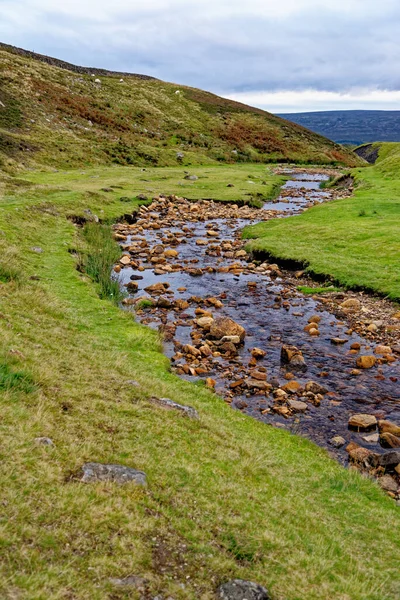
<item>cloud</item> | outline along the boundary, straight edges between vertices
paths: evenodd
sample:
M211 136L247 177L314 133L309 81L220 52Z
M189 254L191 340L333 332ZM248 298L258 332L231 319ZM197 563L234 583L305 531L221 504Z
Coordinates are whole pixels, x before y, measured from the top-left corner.
M145 2L136 0L70 0L65 3L56 3L52 0L1 0L0 40L77 63L124 71L141 72L167 80L203 88L227 95L260 91L264 93L296 91L298 101L305 97L298 94L305 90L348 94L353 90L382 90L395 91L400 89L398 27L400 20L400 3L396 0L298 0L151 0Z
M359 89L344 93L310 90L298 91L264 92L253 92L233 94L226 97L247 104L258 107L273 113L288 113L312 111L339 110L400 110L400 91Z

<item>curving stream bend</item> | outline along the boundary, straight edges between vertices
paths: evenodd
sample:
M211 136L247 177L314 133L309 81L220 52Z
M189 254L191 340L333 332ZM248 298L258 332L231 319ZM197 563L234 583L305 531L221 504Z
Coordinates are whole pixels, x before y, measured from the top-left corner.
M193 380L202 379L233 407L257 419L308 437L331 452L341 461L347 460L345 447L351 440L380 454L384 451L375 431L355 431L348 428L349 417L355 413L368 413L400 424L400 364L396 352L388 357L373 354L378 344L355 333L346 321L326 310L324 303L298 292L298 280L293 272L281 270L278 265L256 262L244 252L240 233L244 226L264 219L279 218L298 213L315 203L334 199L333 191L319 189L320 182L328 177L323 173L292 173L276 201L266 203L262 209L205 201L194 203L174 197L155 199L149 208L142 207L136 222L131 225L121 224L116 227L116 234L130 262L115 268L122 286L132 293L123 303L128 310L135 306L138 321L163 332L165 351L178 375ZM244 344L223 344L211 339L208 331L195 323L206 314L229 317L246 329ZM282 345L296 346L305 359L306 371L282 363ZM356 361L360 355L374 355L378 362L372 369L356 369ZM318 334L312 335L305 329L316 316ZM327 295L339 304L348 296L332 293ZM146 292L145 288L159 283L166 284L161 290ZM251 350L259 348L265 356L252 357ZM347 444L336 444L331 440L341 435Z

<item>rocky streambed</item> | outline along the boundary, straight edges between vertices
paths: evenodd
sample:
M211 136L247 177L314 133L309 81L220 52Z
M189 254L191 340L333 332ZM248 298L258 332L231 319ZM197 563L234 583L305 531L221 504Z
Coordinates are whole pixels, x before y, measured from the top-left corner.
M309 298L297 290L304 281L304 273L288 271L269 261L255 261L245 250L240 231L248 224L298 213L316 203L333 199L338 193L318 188L327 174L297 171L283 187L279 198L260 209L212 201L191 202L176 196L154 198L150 206L141 208L133 224L122 223L115 226L115 237L122 245L123 255L113 271L128 295L123 302L125 308L136 311L137 320L162 332L165 350L175 371L189 380L201 379L232 407L264 422L306 436L327 449L343 463L349 460L360 469L378 477L383 488L394 497L400 497L400 317L390 303L361 294L334 292Z

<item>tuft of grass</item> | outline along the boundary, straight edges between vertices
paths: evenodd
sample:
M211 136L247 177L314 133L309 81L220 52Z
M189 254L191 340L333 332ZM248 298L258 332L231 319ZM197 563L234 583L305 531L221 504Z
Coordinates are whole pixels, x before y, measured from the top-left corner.
M153 302L150 300L144 298L144 299L138 301L135 305L135 310L144 310L144 309L153 307Z
M81 262L85 271L98 286L99 297L103 299L107 299L118 305L123 297L118 281L111 278L111 271L112 265L119 259L121 252L119 247L114 241L111 236L110 226L103 224L90 222L85 225L83 229L83 236L87 245L87 253L81 258Z
M16 391L29 394L35 391L37 387L30 374L23 371L15 371L5 362L0 362L0 392L12 392Z
M321 287L320 287L298 286L297 289L304 294L311 295L316 294L320 294L332 292L339 292L342 290L339 288L334 286L322 287Z

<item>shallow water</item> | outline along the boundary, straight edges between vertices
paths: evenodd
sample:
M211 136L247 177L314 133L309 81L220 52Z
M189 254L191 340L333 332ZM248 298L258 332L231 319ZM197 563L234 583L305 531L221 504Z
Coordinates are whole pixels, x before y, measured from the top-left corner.
M235 395L231 404L233 408L240 406L242 411L264 422L289 429L310 438L319 445L327 448L344 462L346 456L344 449L333 449L328 441L336 434L379 452L383 450L380 445L364 441L366 434L349 431L347 424L350 415L356 412L365 412L400 423L399 361L366 370L356 377L349 374L355 367L357 357L349 352L351 343L359 342L361 346L360 354L371 354L370 342L354 334L346 335L347 325L322 308L316 301L299 293L288 281L252 272L235 275L231 273L206 273L196 278L182 271L157 276L151 264L144 259L142 273L125 267L119 275L122 286L130 281L131 276L141 277L137 296L145 296L144 288L153 283L166 282L170 283L170 297L187 299L194 296L223 298L223 308L211 310L215 316L223 315L231 317L245 328L247 333L244 345L239 348L238 356L230 359L219 357L213 359L208 371L202 377L211 377L216 380L216 390L222 397L226 396L233 381L248 373L249 351L256 346L265 350L267 355L257 365L266 368L268 380L276 386L286 384L285 374L291 370L281 364L280 355L282 344L294 345L301 349L307 364L307 371L303 373L294 372L296 381L303 385L312 379L329 390L318 408L309 402L307 413L296 414L287 419L273 412L264 412L273 406L273 397L262 395L250 395L249 391ZM196 239L205 239L209 222L178 222L175 227L163 226L163 220L169 220L161 211L157 216L161 230L146 229L124 243L135 243L138 239L146 240L150 247L155 247L170 232L180 233L183 241L179 246L179 259L168 260L170 264L186 262L196 268L219 267L236 262L247 268L246 259L216 257L205 253L206 247L196 245ZM281 196L276 203L267 202L263 209L282 210L278 217L284 217L286 212L296 213L302 211L304 206L315 201L321 202L332 198L329 191L319 190L319 183L327 178L324 174L295 174L283 187ZM171 358L175 355L174 340L188 345L194 343L190 337L196 304L192 304L181 314L165 309L154 309L139 313L137 319L155 328L177 325L172 341L165 342L165 353ZM223 240L237 240L243 227L253 221L229 218L212 220L213 226L219 229L219 244ZM321 317L319 337L312 337L304 331L310 316L316 314ZM332 345L331 338L347 338L344 345ZM178 367L185 360L179 360L172 364ZM249 287L248 282L257 282L257 287ZM178 292L179 287L186 287L186 292ZM184 376L192 381L199 377ZM185 225L189 231L181 232Z

